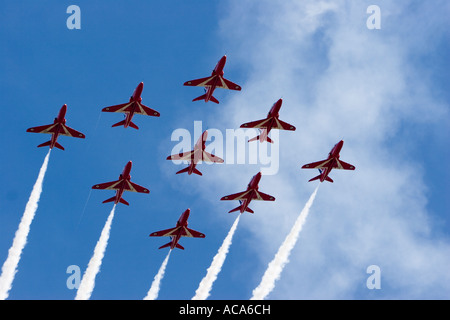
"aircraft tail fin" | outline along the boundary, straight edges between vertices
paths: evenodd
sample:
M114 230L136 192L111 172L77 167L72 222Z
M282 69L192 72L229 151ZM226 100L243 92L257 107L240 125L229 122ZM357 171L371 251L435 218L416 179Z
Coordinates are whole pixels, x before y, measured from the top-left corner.
M273 143L272 139L269 139L271 138L267 136L265 140L260 140L260 137L259 135L247 141L249 142L259 140L261 141L259 142L263 142L266 141L270 143Z
M326 176L328 177L325 177L325 180L330 182L333 183L333 181L330 177Z
M176 246L176 248L178 248L182 250L184 250L184 247L177 243Z
M125 125L125 120L123 120L117 123L112 125L112 127L117 127L118 126Z
M202 176L202 174L198 169L194 168L193 169L193 173L197 174L198 175Z

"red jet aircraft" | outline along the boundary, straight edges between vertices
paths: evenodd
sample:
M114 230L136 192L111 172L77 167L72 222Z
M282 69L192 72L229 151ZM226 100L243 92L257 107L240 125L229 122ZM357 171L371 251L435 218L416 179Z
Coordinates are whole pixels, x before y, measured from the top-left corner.
M261 178L261 172L258 172L251 180L248 186L246 191L241 192L222 197L220 200L239 200L240 204L241 205L229 211L230 213L239 210L241 214L245 211L252 213L255 213L248 206L251 201L252 200L271 201L275 201L275 198L272 196L258 191L258 185Z
M329 153L328 158L325 160L320 161L303 165L302 168L307 169L318 169L320 173L319 175L309 180L310 181L320 179L320 182L326 181L333 182L333 180L328 176L332 169L356 170L354 166L339 159L341 150L343 146L344 141L342 140L335 145Z
M143 90L143 82L141 82L136 88L128 103L121 104L112 106L106 107L101 110L104 112L114 112L125 113L125 119L111 126L114 127L123 125L126 129L129 126L136 129L139 129L137 125L132 122L133 114L139 114L151 116L160 117L160 113L155 110L150 108L146 106L141 103L142 99L141 95Z
M201 176L203 174L195 167L199 161L211 162L216 163L223 163L224 160L203 150L206 148L205 143L208 134L206 129L193 147L195 149L188 152L167 156L167 160L190 160L189 166L177 172L176 174L187 172L189 176L193 173L197 174Z
M67 110L67 106L65 103L61 108L58 115L54 120L53 124L34 127L30 128L25 131L29 132L40 133L45 133L52 134L51 140L41 144L37 146L39 147L50 146L50 150L55 146L63 151L65 149L57 141L59 135L63 135L71 137L81 138L85 138L84 134L73 129L69 127L65 124L66 122L65 115Z
M267 116L267 118L251 122L245 123L240 126L242 128L258 128L261 130L261 134L256 137L249 140L248 142L259 140L262 144L262 142L267 141L273 144L273 142L268 136L271 129L275 129L295 131L297 129L292 125L287 123L279 120L279 111L281 107L282 103L282 99L280 99L274 103Z
M223 71L226 61L226 54L219 60L210 77L207 77L188 81L183 84L186 86L196 86L205 87L205 94L194 99L192 101L204 100L205 102L212 101L218 104L219 102L214 96L213 98L213 93L216 88L220 88L240 91L242 87L228 80L223 77L225 71Z
M129 191L149 194L149 190L130 181L131 176L130 173L132 165L132 161L129 161L126 165L123 171L119 176L119 180L95 185L91 189L110 190L116 190L116 195L102 202L105 203L114 201L115 204L119 203L119 202L129 206L129 203L122 198L123 192L125 191Z
M149 236L154 237L160 237L167 236L171 237L171 241L168 243L158 248L161 249L170 246L170 249L178 248L184 250L184 247L179 244L178 243L181 237L186 237L205 238L205 235L197 231L191 229L187 227L188 223L187 221L189 217L190 213L190 209L187 209L180 217L177 222L176 227L164 230L151 233Z

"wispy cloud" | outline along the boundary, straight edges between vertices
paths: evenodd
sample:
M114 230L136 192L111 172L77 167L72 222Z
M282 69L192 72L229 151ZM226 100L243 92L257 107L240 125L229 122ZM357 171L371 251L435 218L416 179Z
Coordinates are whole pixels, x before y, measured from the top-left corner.
M233 128L260 115L264 116L272 104L282 96L284 101L279 117L298 127L296 132L280 132L280 170L277 175L263 177L261 183L265 191L277 197L275 203L258 206L251 223L241 223L259 245L254 248L262 267L254 271L261 274L294 222L299 209L303 206L313 187L306 181L313 176L310 170L299 170L302 164L323 159L335 143L344 138L341 158L355 165L356 172L332 171L334 184L325 183L296 246L279 282L269 298L371 298L375 292L366 289L366 268L373 263L381 267L383 285L377 297L390 298L447 298L450 291L450 279L447 268L450 263L450 246L447 239L433 236L427 206L427 195L420 164L409 156L410 141L402 133L405 127L432 130L448 113L444 103L432 95L430 84L421 77L421 70L411 52L422 40L422 50L432 50L436 36L426 37L434 32L413 26L417 32L415 38L406 35L412 22L419 23L420 10L411 10L410 2L394 3L381 0L382 30L368 30L366 24L368 3L345 1L284 1L276 4L269 1L233 1L226 5L228 14L220 21L220 29L228 54L228 65L243 65L241 69L229 67L234 74L240 73L244 81L242 93L229 96L215 116L217 126ZM225 166L210 179L223 181L218 192L225 194L251 177L249 166Z

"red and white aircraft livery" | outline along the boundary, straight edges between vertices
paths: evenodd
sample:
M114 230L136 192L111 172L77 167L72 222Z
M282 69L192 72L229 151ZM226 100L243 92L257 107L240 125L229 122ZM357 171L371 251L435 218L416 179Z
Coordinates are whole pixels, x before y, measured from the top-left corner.
M40 147L49 146L51 150L55 146L63 151L65 149L57 141L59 135L63 135L71 137L80 138L85 138L84 134L67 126L65 116L67 110L67 106L65 103L61 108L58 115L54 120L53 124L35 127L30 128L25 131L29 132L40 133L45 133L52 134L51 140L47 142L43 143L37 146Z
M116 195L102 202L105 203L114 201L115 204L119 203L119 202L129 206L129 203L122 198L123 192L126 191L136 192L149 194L149 190L130 181L131 176L130 173L132 165L132 161L129 161L126 165L122 173L119 177L119 180L115 181L98 184L94 185L91 189L110 190L116 190Z
M191 229L187 227L188 225L188 220L190 213L190 209L187 209L180 217L177 222L176 227L164 230L151 233L149 236L154 237L162 237L167 236L171 237L171 241L168 243L158 248L161 249L170 246L170 249L178 248L184 250L184 247L179 244L178 243L181 237L205 238L205 235L197 231Z
M239 210L241 214L245 211L252 213L255 213L248 206L251 200L270 201L275 201L275 198L272 196L258 191L258 185L261 178L261 171L253 177L248 185L247 190L242 192L237 193L222 197L220 200L239 200L240 204L241 205L229 211L230 213Z
M214 96L213 98L213 93L216 88L220 88L240 91L242 87L228 80L223 77L225 71L223 71L226 61L226 55L224 55L219 61L212 72L211 76L209 77L202 78L188 81L183 84L186 86L196 86L205 87L205 94L194 99L192 101L204 100L205 102L212 101L218 104L219 102Z
M117 112L125 114L125 119L111 126L114 127L123 125L126 129L129 126L136 129L139 129L137 125L132 122L132 119L135 114L138 114L150 116L160 117L160 113L157 111L146 106L141 103L142 99L141 95L143 90L143 82L141 82L136 88L128 103L121 104L112 106L106 107L101 110L104 112Z
M305 169L318 169L321 174L309 180L310 181L320 179L320 182L326 181L333 182L333 180L328 176L332 169L355 170L354 166L339 159L341 150L343 146L344 141L342 140L335 145L329 153L328 158L324 160L303 165L302 168Z
M261 130L261 134L256 137L249 140L248 142L259 140L261 143L265 141L272 143L274 142L268 137L268 135L272 129L286 130L295 131L296 129L294 126L283 121L279 120L279 111L281 107L282 103L281 97L277 102L274 103L267 116L267 118L242 124L240 127L243 128L257 128Z
M224 161L223 159L205 151L205 143L208 134L206 129L196 143L193 150L186 152L178 154L168 156L166 160L185 160L190 161L189 166L175 173L178 174L186 172L190 175L193 173L200 175L202 174L196 167L199 161L211 162L216 163L223 163Z

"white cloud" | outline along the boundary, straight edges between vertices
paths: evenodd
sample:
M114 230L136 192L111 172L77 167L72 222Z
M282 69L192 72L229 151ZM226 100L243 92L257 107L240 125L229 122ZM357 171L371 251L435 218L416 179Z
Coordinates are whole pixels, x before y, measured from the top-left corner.
M450 277L448 273L450 246L447 240L434 237L427 208L426 187L422 179L423 171L415 160L408 157L409 142L396 139L401 127L420 124L425 131L447 114L441 102L433 98L427 83L420 76L420 70L411 60L410 48L416 48L415 37L403 37L416 13L404 16L409 4L380 1L383 22L381 30L367 30L366 25L368 3L345 1L335 4L331 1L285 1L276 3L269 1L232 1L227 8L229 12L220 23L221 35L229 46L228 64L242 65L242 73L247 78L240 93L229 93L229 99L215 114L217 127L237 128L241 123L263 118L277 98L284 97L279 118L296 126L296 132L280 132L280 170L277 175L262 177L260 189L277 197L275 203L252 203L256 213L253 219L242 219L242 226L251 233L261 267L254 273L262 275L316 184L306 182L318 173L311 170L299 170L302 164L323 159L335 143L344 138L341 159L355 165L356 172L334 170L330 176L335 180L334 184L326 183L321 187L288 265L269 299L325 298L447 298L450 291ZM221 180L220 195L244 190L251 176L259 170L253 166L223 166L204 179ZM382 290L373 293L365 287L367 277L366 268L373 264L379 265L382 272ZM426 34L434 32L416 27L417 38L427 41ZM392 26L398 20L398 29ZM261 280L256 276L255 285Z

